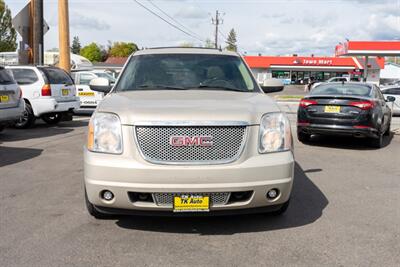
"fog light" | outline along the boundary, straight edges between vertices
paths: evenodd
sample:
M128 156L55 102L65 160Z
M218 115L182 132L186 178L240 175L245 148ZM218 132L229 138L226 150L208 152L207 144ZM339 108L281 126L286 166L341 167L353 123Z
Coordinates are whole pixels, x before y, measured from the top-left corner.
M276 198L279 194L279 190L277 189L272 189L268 191L266 197L270 200L272 200Z
M139 193L138 197L140 201L146 201L150 198L150 194L146 193Z
M102 195L102 198L107 201L111 201L114 197L113 193L111 191L105 190L104 190L101 195Z

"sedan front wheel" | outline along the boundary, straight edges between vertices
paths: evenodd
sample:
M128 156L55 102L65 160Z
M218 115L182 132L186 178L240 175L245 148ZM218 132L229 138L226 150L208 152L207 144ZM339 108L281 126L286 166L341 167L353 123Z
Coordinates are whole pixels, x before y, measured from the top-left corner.
M379 133L377 138L372 138L371 141L371 146L375 148L379 148L378 149L383 147L383 141L384 135L383 133Z

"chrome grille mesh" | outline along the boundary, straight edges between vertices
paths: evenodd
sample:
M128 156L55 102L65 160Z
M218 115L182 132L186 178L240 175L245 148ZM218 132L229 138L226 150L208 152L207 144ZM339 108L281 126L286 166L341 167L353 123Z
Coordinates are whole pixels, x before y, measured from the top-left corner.
M212 193L186 193L188 194L208 196L210 197L210 204L211 206L216 205L223 205L227 203L231 194L228 192L214 192ZM153 193L153 197L155 202L157 206L167 206L172 207L173 203L173 199L174 195L178 195L175 193Z
M233 161L238 158L243 148L245 138L246 126L137 126L135 127L137 141L142 154L146 160L156 163L211 163L225 163ZM213 145L209 147L191 146L174 147L170 145L169 141L172 136L212 136Z

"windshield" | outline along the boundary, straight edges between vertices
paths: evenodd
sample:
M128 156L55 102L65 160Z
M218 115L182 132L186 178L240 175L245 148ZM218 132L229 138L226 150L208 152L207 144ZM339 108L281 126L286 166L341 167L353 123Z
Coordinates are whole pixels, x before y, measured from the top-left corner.
M56 68L39 68L46 76L47 79L50 84L74 84L74 83L71 78L64 70Z
M311 90L310 95L345 95L366 96L370 96L371 91L371 87L367 85L348 84L344 83L345 84L328 84L320 85Z
M250 92L258 91L255 86L252 76L240 57L221 55L197 54L154 54L150 55L142 55L132 57L122 74L116 87L116 91L147 90L163 90L171 89L175 90L179 89L183 90L188 89L219 90L224 90Z
M4 69L0 69L0 84L4 85L13 84L15 83L13 78L11 74L8 70Z

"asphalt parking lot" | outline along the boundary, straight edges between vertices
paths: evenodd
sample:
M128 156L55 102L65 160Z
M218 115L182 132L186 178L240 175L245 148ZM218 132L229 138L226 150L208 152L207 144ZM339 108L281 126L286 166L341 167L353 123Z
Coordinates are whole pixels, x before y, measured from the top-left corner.
M77 117L71 122L65 122L53 127L39 123L35 128L27 130L6 129L0 136L0 237L0 266L128 266L159 265L214 266L289 265L312 266L398 266L400 259L400 133L397 129L400 125L400 117L396 118L392 126L394 131L382 149L371 149L364 140L341 138L316 138L308 146L295 141L296 168L294 189L291 206L283 217L263 215L199 218L121 217L105 220L95 220L88 215L84 207L82 153L88 117ZM295 117L290 103L281 104L293 121Z

